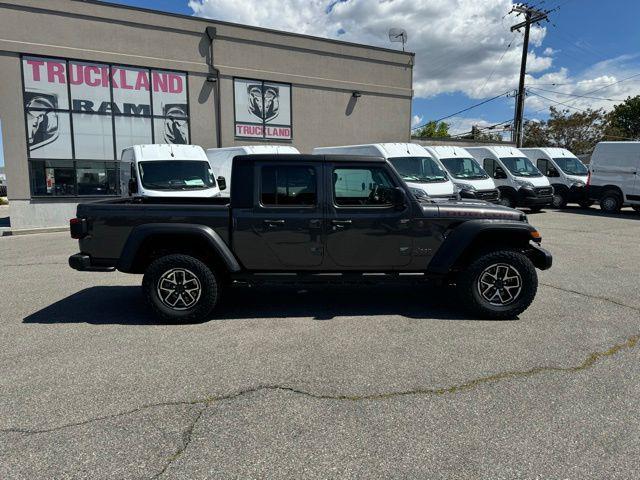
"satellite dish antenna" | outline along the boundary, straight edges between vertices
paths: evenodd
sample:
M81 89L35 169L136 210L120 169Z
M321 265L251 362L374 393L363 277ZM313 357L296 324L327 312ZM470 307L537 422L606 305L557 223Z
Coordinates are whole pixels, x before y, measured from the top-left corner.
M399 28L391 28L388 33L390 42L402 42L402 47L404 53L405 50L405 45L407 42L408 38L406 30Z

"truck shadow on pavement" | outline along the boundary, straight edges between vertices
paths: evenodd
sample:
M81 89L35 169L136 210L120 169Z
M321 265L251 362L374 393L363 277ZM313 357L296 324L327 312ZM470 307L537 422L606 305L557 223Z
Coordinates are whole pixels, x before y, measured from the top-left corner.
M291 287L236 287L229 289L209 321L266 318L287 318L310 317L316 320L330 320L340 317L361 316L397 315L415 319L438 320L468 320L472 319L466 312L456 306L455 294L443 289L426 286L393 286L359 286L315 286L303 289ZM26 317L22 322L43 324L72 323L138 325L162 325L146 304L140 286L97 286L82 290Z

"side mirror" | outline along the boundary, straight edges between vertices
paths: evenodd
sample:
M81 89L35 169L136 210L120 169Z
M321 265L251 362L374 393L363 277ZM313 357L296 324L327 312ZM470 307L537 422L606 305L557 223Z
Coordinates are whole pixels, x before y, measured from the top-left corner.
M401 187L397 187L393 189L393 204L396 210L403 210L407 203L407 197L405 191Z
M506 179L507 177L507 176L504 170L500 167L496 167L495 169L494 178L497 179Z
M220 191L226 190L227 187L225 178L221 176L220 175L217 179L218 186Z
M135 178L130 178L128 182L128 191L129 195L132 195L138 193L138 187L137 182Z

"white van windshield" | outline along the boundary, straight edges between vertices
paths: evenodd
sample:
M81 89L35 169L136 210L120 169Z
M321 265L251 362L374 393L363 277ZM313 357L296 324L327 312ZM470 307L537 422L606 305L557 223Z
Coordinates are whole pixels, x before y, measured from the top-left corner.
M447 158L441 159L441 161L454 178L461 179L485 179L489 177L485 171L480 166L476 160L472 158L461 158L455 157L453 158Z
M553 160L564 173L570 175L578 175L585 176L588 174L588 170L585 165L580 162L577 158L565 157L555 158Z
M543 176L542 174L533 164L527 157L501 157L500 159L502 162L511 173L516 176L527 177L539 177Z
M140 179L144 188L155 190L195 190L212 188L216 186L214 176L209 163L204 161L172 160L162 161L140 161L139 166Z
M396 170L405 181L424 183L441 182L447 181L447 175L437 163L431 157L394 157L388 159Z

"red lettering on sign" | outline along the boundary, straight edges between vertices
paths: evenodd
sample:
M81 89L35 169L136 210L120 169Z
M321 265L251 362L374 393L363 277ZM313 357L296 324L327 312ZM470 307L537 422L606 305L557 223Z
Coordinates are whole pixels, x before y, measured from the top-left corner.
M126 70L123 69L119 71L120 73L120 88L127 90L132 90L134 86L129 85L127 82L127 74Z
M173 94L182 93L183 89L183 84L182 77L174 74L169 74L169 93L175 93Z
M102 87L109 87L109 67L105 66L101 66L100 68L101 72Z
M49 83L54 83L54 78L57 78L59 83L63 84L66 83L65 72L65 68L64 64L51 62L47 62L48 75L48 79Z
M119 86L117 82L116 81L116 74L118 71L118 69L114 67L114 68L111 69L111 82L113 86L113 88L119 88Z
M150 87L149 84L149 80L146 72L139 72L137 78L135 86L135 90L139 90L143 89L149 91Z
M84 69L82 65L78 65L70 64L69 81L71 85L79 85L84 83Z
M86 66L85 69L84 79L86 84L91 87L98 87L101 83L101 78L95 76L92 78L91 74L99 75L101 73L99 67L95 66Z
M153 72L153 92L159 92L168 93L168 78L166 73L161 73Z
M40 69L44 64L44 62L42 61L31 60L27 60L27 64L31 66L32 68L32 73L33 79L37 82L41 80L41 76Z

